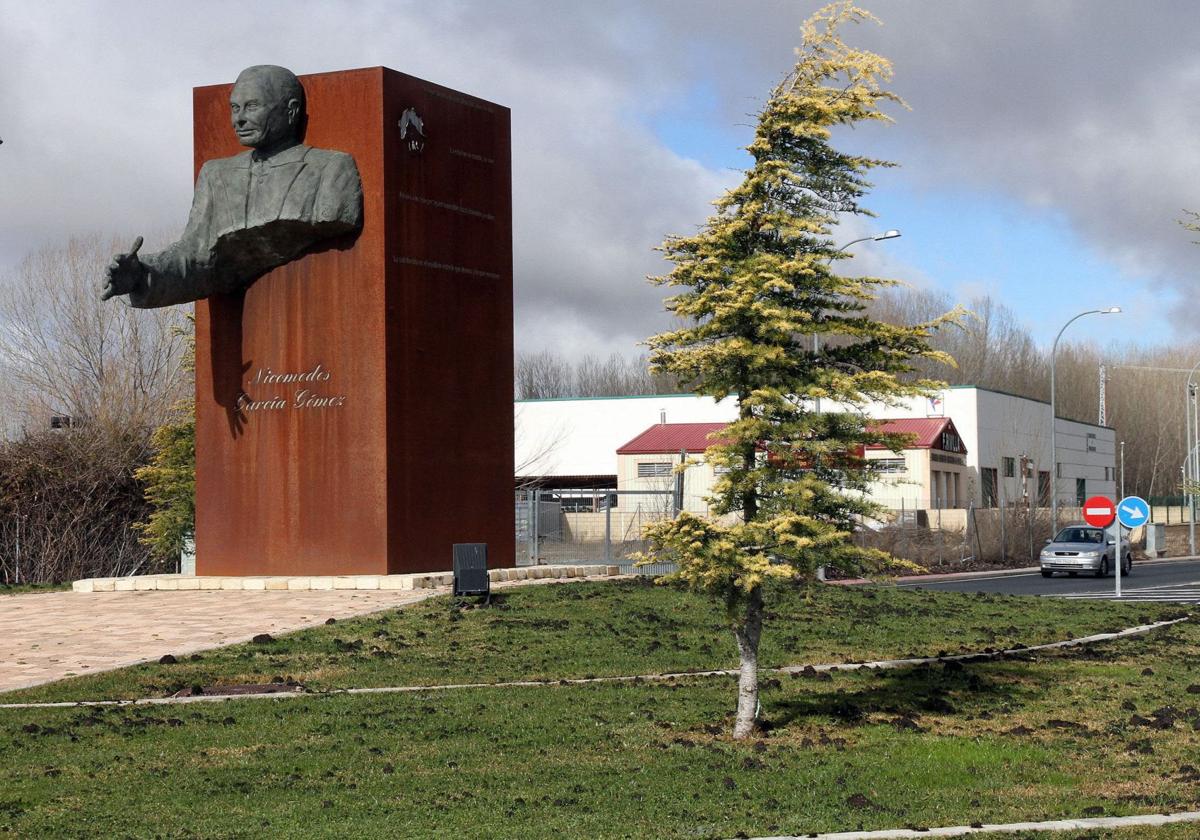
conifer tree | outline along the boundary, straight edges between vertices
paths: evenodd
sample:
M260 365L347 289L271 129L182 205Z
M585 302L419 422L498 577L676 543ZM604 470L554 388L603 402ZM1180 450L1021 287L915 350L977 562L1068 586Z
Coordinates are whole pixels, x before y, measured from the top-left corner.
M871 477L862 447L877 442L898 450L905 442L869 426L856 406L930 392L938 383L902 377L917 356L952 361L929 346L931 331L957 314L914 326L892 326L867 317L864 305L887 280L837 275L834 264L841 256L830 239L835 223L851 215L872 215L858 202L869 187L865 173L888 163L834 149L830 130L866 121L890 121L880 106L903 103L883 86L891 77L890 63L883 57L847 46L837 32L842 24L876 19L845 1L824 7L805 22L794 68L773 91L760 114L753 142L746 148L754 160L742 183L715 202L717 211L696 235L671 237L661 247L674 269L651 282L680 289L666 304L684 326L648 339L654 369L675 376L699 395L737 397L738 419L715 435L705 458L718 469L709 519L685 513L647 528L650 556L677 561L680 571L669 577L724 601L738 648L741 666L734 738L748 737L756 728L758 695L757 660L767 582L804 580L824 565L848 571L893 563L884 553L855 546L851 539L856 520L877 510L863 494Z
M155 452L150 464L137 470L135 476L144 486L144 496L153 508L146 522L134 523L141 534L140 539L158 559L171 560L178 558L195 529L195 399L192 393L174 407L173 416L156 429L151 439ZM195 341L193 316L189 315L187 329L178 330L177 335L186 345L184 356L188 369L194 371Z

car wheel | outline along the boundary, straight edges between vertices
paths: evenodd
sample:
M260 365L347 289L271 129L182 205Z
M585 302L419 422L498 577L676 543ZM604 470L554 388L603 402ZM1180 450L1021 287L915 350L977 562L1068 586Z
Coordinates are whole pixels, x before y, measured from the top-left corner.
M1043 578L1050 578L1053 576L1053 572L1049 570L1044 570L1044 569L1040 571Z
M1132 556L1127 554L1123 565L1122 572L1122 576L1127 576L1131 574L1132 570Z
M1106 556L1101 559L1100 564L1094 574L1095 577L1100 578L1107 577L1109 573L1109 561Z

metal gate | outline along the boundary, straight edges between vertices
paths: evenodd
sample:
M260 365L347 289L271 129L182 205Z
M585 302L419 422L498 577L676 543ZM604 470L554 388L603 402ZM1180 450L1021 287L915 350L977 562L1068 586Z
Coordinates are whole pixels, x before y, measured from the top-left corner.
M634 566L633 555L648 548L641 531L646 524L677 516L680 502L672 490L620 491L608 488L592 489L530 489L516 491L516 553L518 566L567 564L580 565L618 565L624 573L659 575L675 571L675 564L659 563L641 567Z

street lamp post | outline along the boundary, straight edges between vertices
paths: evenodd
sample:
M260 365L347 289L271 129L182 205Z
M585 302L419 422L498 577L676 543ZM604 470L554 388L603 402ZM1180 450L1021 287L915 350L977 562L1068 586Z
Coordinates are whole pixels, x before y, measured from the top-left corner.
M1121 440L1120 445L1120 498L1125 498L1125 442Z
M830 255L828 261L832 262L837 253L841 253L853 245L866 241L880 241L897 238L903 234L897 229L890 229L881 234L857 238L845 243L836 249L834 253ZM813 331L813 348L814 364L818 355L820 346L820 332ZM821 581L825 581L825 565L817 568L817 578ZM814 407L815 413L820 414L821 410L820 397L814 398Z
M857 238L846 243L837 248L827 261L832 262L837 253L841 253L853 245L866 241L880 241L897 238L902 235L898 229L890 229L881 234ZM820 348L820 332L813 332L813 355L815 360ZM814 401L815 412L819 414L821 410L819 396Z
M1188 506L1189 526L1189 554L1196 555L1194 496L1192 485L1197 481L1198 473L1196 468L1195 443L1198 433L1194 419L1194 409L1196 394L1193 377L1200 367L1200 360L1190 370L1185 389L1185 435L1187 448L1184 471L1184 488Z
M1051 448L1051 532L1055 532L1057 528L1057 517L1058 469L1056 445L1056 409L1055 376L1056 353L1059 340L1068 326L1076 320L1086 315L1093 314L1117 314L1121 312L1120 307L1114 306L1106 309L1089 310L1079 313L1066 322L1058 332L1052 345L1050 365Z

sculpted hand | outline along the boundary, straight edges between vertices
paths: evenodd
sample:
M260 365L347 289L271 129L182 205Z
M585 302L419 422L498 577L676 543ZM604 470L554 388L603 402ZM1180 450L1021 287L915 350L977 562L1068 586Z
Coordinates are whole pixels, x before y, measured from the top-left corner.
M146 269L137 257L137 253L143 243L143 237L138 235L129 253L115 255L106 272L106 280L101 299L103 301L115 296L127 294L143 287L145 283Z

